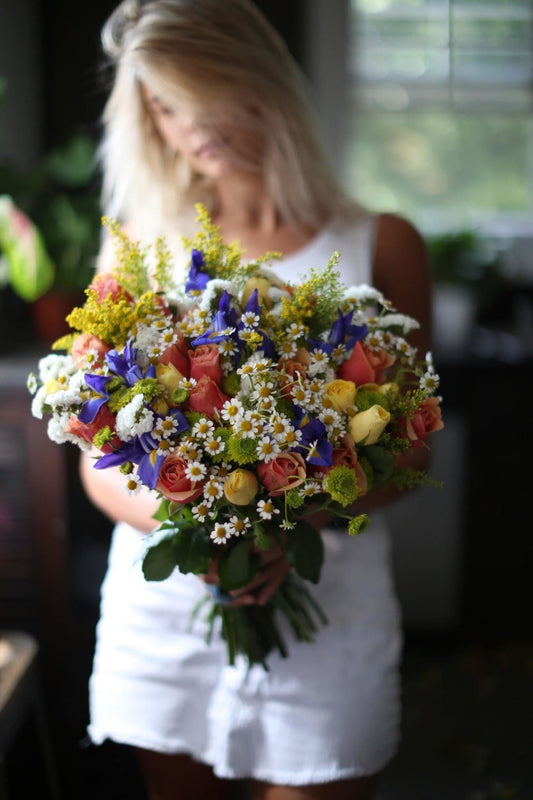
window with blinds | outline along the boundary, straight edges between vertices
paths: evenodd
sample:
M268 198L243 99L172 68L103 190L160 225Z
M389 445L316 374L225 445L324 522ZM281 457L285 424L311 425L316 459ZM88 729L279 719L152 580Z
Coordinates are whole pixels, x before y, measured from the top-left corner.
M411 217L427 232L449 228L487 226L493 233L533 233L533 2L524 0L350 0L349 70L353 112L345 169L346 177L362 201L376 208L398 211Z

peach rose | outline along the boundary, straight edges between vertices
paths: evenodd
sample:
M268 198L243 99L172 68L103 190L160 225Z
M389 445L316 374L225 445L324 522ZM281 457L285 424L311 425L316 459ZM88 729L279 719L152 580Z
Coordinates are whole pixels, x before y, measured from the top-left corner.
M188 354L190 362L190 377L198 381L203 375L207 376L217 384L221 383L223 379L223 372L220 363L220 353L216 344L199 345L195 350L189 350Z
M187 476L186 471L189 464L188 460L178 455L170 454L164 461L160 470L156 488L164 497L178 504L184 504L193 501L199 497L203 491L204 481L193 481Z
M159 363L165 365L172 364L184 377L188 378L190 374L190 362L188 356L188 349L182 337L174 344L167 347L159 359Z
M65 432L79 437L92 444L93 438L98 431L107 426L113 431L115 428L115 416L110 410L104 403L99 409L93 421L89 423L82 423L75 415L71 415L70 419L65 427ZM103 453L109 453L116 447L120 447L121 443L117 435L112 442L105 445L101 448Z
M72 357L77 368L81 369L87 366L86 361L86 356L89 351L96 351L97 355L97 361L101 363L104 359L105 354L111 350L110 346L96 336L88 334L80 334L73 342L71 353Z
M412 419L403 419L400 423L411 443L412 447L420 447L425 446L424 441L428 435L443 428L444 424L442 420L440 404L440 399L436 397L430 397L422 401Z
M306 478L307 474L304 460L299 453L281 453L267 463L263 462L257 467L257 472L263 484L271 496L277 496L294 488L302 483Z
M189 398L189 407L191 411L195 411L201 413L205 413L208 417L213 418L215 414L215 409L220 410L226 401L230 399L228 395L224 394L213 380L204 374L199 380L196 386L190 391Z
M114 276L107 273L103 273L95 276L88 288L97 293L98 301L102 301L110 296L113 301L121 299L125 299L131 302L133 301L131 294L121 286Z
M258 482L254 473L248 470L239 468L230 473L225 480L224 489L224 493L228 501L236 505L248 505L253 499L257 493L258 489Z
M351 380L358 386L367 383L373 383L378 384L384 382L384 371L395 362L395 358L383 349L372 350L358 341L355 346L349 359L342 364L338 373L338 377L345 380Z

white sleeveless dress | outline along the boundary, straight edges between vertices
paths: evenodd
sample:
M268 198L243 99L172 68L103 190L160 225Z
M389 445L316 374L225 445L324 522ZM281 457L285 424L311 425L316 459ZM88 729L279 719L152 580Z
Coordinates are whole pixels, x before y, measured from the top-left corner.
M399 611L392 584L388 535L380 514L372 513L370 529L355 539L340 531L323 531L326 555L320 583L311 589L331 622L319 632L314 643L298 643L287 633L290 655L285 660L273 653L268 659L270 672L257 665L249 670L242 659L233 667L226 665L225 643L215 637L209 646L204 643L205 629L201 621L188 631L190 612L206 590L199 578L176 571L164 582L146 582L136 559L143 534L123 523L114 530L107 573L102 588L101 617L97 627L97 643L90 685L90 739L97 745L107 739L164 753L185 753L213 767L215 774L223 778L253 778L281 785L307 785L372 774L381 769L394 755L399 742L401 629ZM303 249L283 260L276 269L284 279L296 282L311 267L323 267L336 249L341 253L340 273L344 284L370 283L375 219L366 215L347 229L337 223L330 224Z

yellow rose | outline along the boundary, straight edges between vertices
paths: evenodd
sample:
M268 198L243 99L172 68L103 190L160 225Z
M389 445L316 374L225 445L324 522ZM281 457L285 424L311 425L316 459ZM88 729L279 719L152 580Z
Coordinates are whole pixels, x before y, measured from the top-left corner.
M156 367L156 379L165 387L165 397L168 399L179 386L184 377L171 362L167 366L159 362Z
M325 402L325 406L333 408L336 411L341 412L354 405L357 390L354 382L345 380L337 379L324 385L325 399L330 402Z
M397 396L399 392L399 387L397 383L393 382L387 382L377 387L377 391L384 396L390 393L393 398Z
M366 410L356 414L350 421L349 425L350 433L356 443L364 441L364 445L371 445L377 442L390 420L390 413L381 406L376 404Z
M254 473L245 469L236 469L227 476L224 487L224 492L228 501L237 505L248 505L255 496L258 490L258 481Z
M163 397L156 397L152 402L151 406L153 410L158 414L163 417L167 415L169 410L169 405Z
M258 289L258 298L259 302L263 301L268 310L272 307L272 302L267 294L273 284L268 279L257 277L255 278L250 278L245 284L242 291L241 304L244 307L254 290Z

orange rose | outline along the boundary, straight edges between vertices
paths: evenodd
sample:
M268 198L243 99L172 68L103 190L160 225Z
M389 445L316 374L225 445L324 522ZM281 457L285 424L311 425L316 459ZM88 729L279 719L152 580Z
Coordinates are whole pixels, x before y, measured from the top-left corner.
M188 354L190 361L190 377L199 380L203 375L207 376L217 384L221 383L223 379L223 372L220 363L220 353L216 344L199 345L195 350L189 350Z
M338 377L344 380L352 381L358 386L367 383L371 383L378 384L384 382L384 371L395 362L395 358L383 349L372 350L358 341L355 346L349 359L342 364L338 373Z
M257 473L263 484L271 496L277 496L294 488L302 483L306 478L307 474L304 460L299 453L283 453L278 455L267 463L261 463L257 468Z
M172 454L167 456L160 470L156 488L164 497L178 504L183 504L194 501L203 493L204 481L192 481L186 474L186 470L189 463L185 458Z
M78 369L82 368L87 365L85 359L88 351L97 351L97 362L103 362L105 354L111 350L110 346L96 336L88 334L80 334L74 341L72 347L71 354L75 364Z
M98 431L107 426L113 431L115 428L115 416L104 403L99 409L93 421L89 423L82 423L75 415L71 415L70 419L65 427L65 432L79 437L92 444L93 438ZM106 444L100 449L104 453L109 453L116 447L120 447L122 443L117 435L111 443Z
M412 447L416 448L425 446L424 441L428 435L444 427L441 414L440 399L436 397L429 397L422 402L415 413L412 419L404 419L399 422L407 437L411 442Z
M190 391L189 398L189 406L190 410L205 414L212 419L215 415L215 409L221 410L226 401L230 399L227 395L222 392L214 381L205 374L200 379L195 387Z

